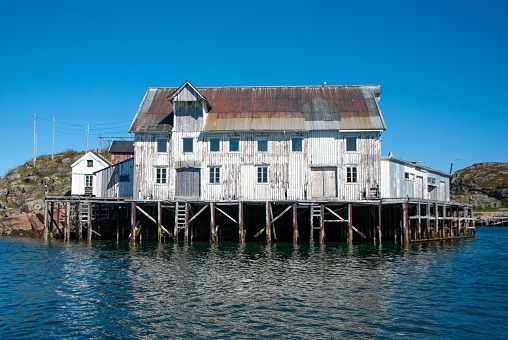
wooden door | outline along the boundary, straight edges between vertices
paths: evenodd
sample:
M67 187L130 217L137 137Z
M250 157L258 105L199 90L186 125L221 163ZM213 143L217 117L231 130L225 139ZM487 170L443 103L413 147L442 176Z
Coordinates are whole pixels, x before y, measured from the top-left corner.
M178 169L176 172L176 187L175 196L182 198L196 198L200 197L200 169L196 168L187 168L183 169Z
M336 167L319 167L317 168L311 168L311 194L312 198L330 198L337 197L337 190L336 171Z
M423 177L419 176L416 176L415 191L415 198L423 199Z

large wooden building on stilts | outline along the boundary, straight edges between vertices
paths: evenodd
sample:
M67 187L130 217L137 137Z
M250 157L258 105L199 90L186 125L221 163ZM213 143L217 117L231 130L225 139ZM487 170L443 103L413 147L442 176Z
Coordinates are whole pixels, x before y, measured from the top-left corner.
M474 232L471 207L449 202L449 174L390 157L381 157L381 134L386 128L378 103L381 91L378 85L354 86L247 87L196 88L188 80L178 88L149 88L129 129L134 135L134 157L94 172L95 180L87 183L98 183L96 195L46 198L46 232L58 232L69 238L72 224L77 237L82 238L84 226L89 240L94 237L115 237L119 240L134 239L172 240L176 242L234 240L241 242L256 240L298 242L302 241L337 242L399 240L403 242L472 236Z

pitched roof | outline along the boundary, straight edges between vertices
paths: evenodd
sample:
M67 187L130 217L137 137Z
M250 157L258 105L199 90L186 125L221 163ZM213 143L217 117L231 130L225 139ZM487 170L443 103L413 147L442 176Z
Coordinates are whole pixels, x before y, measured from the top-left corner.
M377 103L381 90L379 85L347 86L326 86L256 87L230 87L192 88L200 94L206 102L209 109L205 122L204 130L209 132L218 131L237 131L264 130L268 131L343 130L386 130L385 124ZM173 103L168 99L174 99L176 94L180 92L183 86L193 86L187 82L179 88L149 88L131 125L129 132L170 132L173 124Z
M110 146L108 151L112 153L134 153L134 142L132 141L113 141L111 145Z
M93 159L99 162L105 167L112 165L109 161L99 154L92 151L88 151L71 165L71 168L73 168L81 162L85 160L92 159Z

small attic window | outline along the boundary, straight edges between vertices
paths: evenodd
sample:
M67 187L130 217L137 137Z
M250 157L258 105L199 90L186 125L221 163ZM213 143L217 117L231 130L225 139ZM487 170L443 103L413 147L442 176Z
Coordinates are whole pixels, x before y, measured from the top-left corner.
M87 160L87 167L93 167L93 160Z

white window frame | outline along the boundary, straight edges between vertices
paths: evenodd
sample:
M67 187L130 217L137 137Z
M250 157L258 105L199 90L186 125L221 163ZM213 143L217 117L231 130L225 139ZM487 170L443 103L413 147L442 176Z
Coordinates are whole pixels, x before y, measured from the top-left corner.
M358 183L358 166L354 165L350 165L346 166L346 183L350 184L357 183Z
M256 165L257 177L257 183L260 184L267 184L268 182L268 176L269 172L268 169L268 165L258 165L257 167Z
M167 168L163 167L156 167L156 172L155 170L156 175L155 180L156 184L167 184L167 175L168 173Z
M220 166L210 166L209 169L209 183L212 184L220 184Z
M93 175L85 175L85 187L93 187Z
M415 181L415 174L410 172L405 172L404 177L405 180L408 181Z

